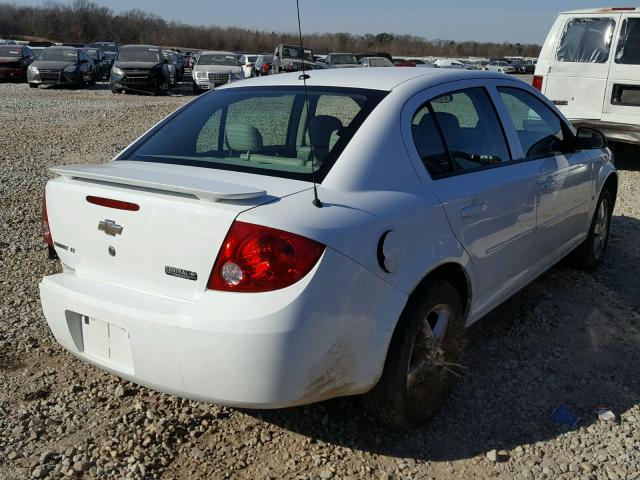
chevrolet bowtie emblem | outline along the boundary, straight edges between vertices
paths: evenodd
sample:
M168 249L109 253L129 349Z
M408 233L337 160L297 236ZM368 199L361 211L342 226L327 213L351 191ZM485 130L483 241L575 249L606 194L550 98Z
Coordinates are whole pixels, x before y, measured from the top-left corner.
M104 220L99 222L98 226L98 230L104 231L108 235L115 236L121 234L123 229L123 226L117 224L111 220Z

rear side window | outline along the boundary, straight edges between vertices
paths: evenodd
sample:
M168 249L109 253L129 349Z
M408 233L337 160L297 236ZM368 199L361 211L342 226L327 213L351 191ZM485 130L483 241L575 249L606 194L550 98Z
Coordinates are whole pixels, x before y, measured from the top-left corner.
M118 159L157 162L237 171L310 181L315 173L317 181L321 181L331 168L347 144L369 114L387 93L379 91L330 87L308 87L306 97L304 87L270 87L246 88L222 89L203 96L167 119L122 154Z
M547 157L567 153L572 150L572 145L567 128L555 113L547 106L533 95L517 88L499 87L498 90L514 124L525 155L527 159Z
M598 17L593 18L573 18L566 24L558 50L557 55L558 61L563 62L588 63L605 63L609 57L613 33L615 26L615 22L612 18Z
M429 102L416 113L412 122L414 141L426 167L431 174L445 174L453 171L462 172L499 164L510 160L510 156L502 128L490 99L483 88L473 88L439 96ZM441 132L448 150L448 158L438 151L438 141L442 141L434 134Z
M615 60L616 63L621 64L640 65L640 18L628 18L623 21L616 51Z

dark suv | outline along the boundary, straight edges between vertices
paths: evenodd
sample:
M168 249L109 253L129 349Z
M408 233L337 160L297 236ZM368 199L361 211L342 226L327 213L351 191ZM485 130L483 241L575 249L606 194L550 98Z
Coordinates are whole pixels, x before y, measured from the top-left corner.
M168 93L170 86L170 77L169 64L171 60L163 58L162 49L156 46L148 45L127 45L120 47L111 71L111 89L113 93L119 93L126 90L147 93Z

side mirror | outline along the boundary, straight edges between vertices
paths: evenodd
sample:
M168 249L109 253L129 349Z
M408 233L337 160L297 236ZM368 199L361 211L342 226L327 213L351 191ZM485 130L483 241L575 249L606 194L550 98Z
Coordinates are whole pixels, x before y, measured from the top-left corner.
M576 143L576 149L581 150L602 149L607 147L607 142L605 136L597 129L585 127L578 127L575 139Z

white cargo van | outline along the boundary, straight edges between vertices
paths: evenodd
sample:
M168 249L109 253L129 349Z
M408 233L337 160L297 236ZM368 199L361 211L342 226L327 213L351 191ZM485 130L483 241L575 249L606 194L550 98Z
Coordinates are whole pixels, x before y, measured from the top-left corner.
M574 125L598 128L608 139L628 143L640 144L640 8L622 7L570 11L559 14L544 44L536 67L533 85L550 99Z

